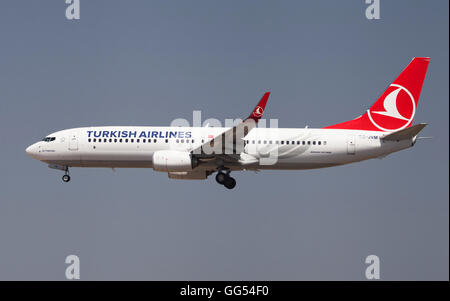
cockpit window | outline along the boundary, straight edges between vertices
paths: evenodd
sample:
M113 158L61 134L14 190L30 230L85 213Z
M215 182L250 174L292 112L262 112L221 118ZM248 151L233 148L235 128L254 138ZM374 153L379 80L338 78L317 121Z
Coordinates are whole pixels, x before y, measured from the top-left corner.
M53 141L57 138L53 137L46 137L42 139L42 141L49 142Z

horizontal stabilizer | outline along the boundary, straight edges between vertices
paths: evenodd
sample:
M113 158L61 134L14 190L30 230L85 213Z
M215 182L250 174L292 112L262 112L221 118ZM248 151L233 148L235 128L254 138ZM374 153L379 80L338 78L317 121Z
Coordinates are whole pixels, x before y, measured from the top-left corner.
M416 125L394 132L389 134L381 138L384 140L389 141L394 141L401 140L410 139L416 136L427 124L425 123L421 123Z

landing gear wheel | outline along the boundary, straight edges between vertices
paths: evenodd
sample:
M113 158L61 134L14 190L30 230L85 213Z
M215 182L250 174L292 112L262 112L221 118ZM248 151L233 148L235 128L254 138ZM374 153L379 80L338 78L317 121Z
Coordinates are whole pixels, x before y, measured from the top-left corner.
M233 189L236 185L236 180L233 178L228 176L225 181L224 186L228 189Z
M64 175L63 174L62 179L64 182L69 182L70 180L70 176L68 175Z
M227 176L226 174L222 172L218 172L216 176L216 180L218 184L224 185L224 184L226 180Z

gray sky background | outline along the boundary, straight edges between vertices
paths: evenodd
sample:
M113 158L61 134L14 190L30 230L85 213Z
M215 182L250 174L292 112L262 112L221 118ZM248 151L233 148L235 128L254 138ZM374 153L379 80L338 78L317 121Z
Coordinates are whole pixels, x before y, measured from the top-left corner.
M81 280L365 280L365 257L374 253L381 258L381 278L385 280L448 280L449 254L449 74L449 1L381 1L381 21L366 20L364 1L119 1L81 0L81 21L65 20L65 1L0 1L0 133L2 142L0 183L0 280L64 280L65 256L76 253L81 259ZM368 108L414 56L430 56L431 60L416 116L416 122L429 122L422 134L434 139L418 142L415 147L387 157L346 166L312 171L275 171L234 173L239 185L231 192L216 184L213 177L205 181L177 181L148 169L72 169L70 185L61 181L62 174L25 155L24 148L52 132L73 127L96 125L169 125L174 118L192 119L192 110L202 110L203 118L239 118L248 115L266 89L272 92L265 114L266 118L279 118L280 127L321 127L354 118Z

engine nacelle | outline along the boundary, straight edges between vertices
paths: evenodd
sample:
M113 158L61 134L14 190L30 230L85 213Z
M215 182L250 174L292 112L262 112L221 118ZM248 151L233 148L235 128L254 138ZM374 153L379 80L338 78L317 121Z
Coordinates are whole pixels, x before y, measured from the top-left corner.
M192 158L190 153L188 152L169 150L164 151L156 151L153 155L153 168L155 171L168 172L177 172L192 171L197 164L195 162Z

